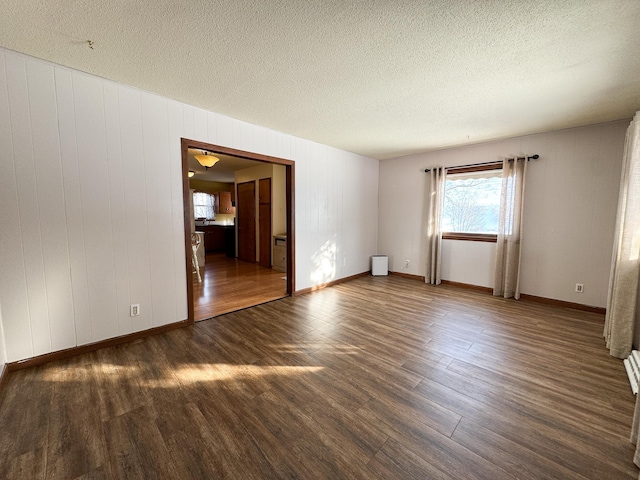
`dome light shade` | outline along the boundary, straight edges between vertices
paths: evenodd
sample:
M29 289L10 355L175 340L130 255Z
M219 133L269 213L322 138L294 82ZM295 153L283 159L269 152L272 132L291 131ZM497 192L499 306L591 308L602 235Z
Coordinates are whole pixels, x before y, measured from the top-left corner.
M206 151L202 154L194 155L194 157L200 164L206 168L209 168L216 164L219 160L220 159L212 155L208 155Z
M195 175L195 171L191 170L189 170L188 173L188 177L190 178L194 176Z

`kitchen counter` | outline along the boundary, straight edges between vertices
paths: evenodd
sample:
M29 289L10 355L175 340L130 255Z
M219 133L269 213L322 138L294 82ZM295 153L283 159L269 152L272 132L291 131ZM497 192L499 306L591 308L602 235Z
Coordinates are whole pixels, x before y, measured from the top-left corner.
M234 226L234 223L229 221L230 220L222 220L218 221L214 220L209 220L211 221L196 221L195 226L199 229L200 227L213 226Z
M235 257L235 225L226 223L224 224L211 224L204 226L198 226L198 231L204 232L204 247L206 253L211 253L224 251L231 258Z

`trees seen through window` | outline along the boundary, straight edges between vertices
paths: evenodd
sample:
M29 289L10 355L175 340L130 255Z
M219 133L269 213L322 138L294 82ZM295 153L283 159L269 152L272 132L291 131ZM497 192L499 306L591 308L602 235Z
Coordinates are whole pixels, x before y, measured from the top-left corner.
M449 233L496 234L498 230L498 225L502 179L502 171L498 169L485 171L451 174L447 175L445 186L445 195L442 219L442 231Z

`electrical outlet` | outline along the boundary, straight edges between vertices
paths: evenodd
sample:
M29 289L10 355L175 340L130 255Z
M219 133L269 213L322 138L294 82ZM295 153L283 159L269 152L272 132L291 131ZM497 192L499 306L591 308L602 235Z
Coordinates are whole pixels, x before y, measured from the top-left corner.
M584 291L584 285L580 283L576 283L575 290L575 292L579 293L583 293Z
M410 265L410 260L409 259L405 260L405 262L404 267L408 269Z
M130 306L130 315L131 317L140 315L140 305L138 304L133 304L131 305Z

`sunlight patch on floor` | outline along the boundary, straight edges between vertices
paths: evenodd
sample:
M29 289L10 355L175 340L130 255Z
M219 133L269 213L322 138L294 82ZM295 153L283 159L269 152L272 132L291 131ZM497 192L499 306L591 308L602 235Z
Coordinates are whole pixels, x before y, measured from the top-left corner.
M150 380L141 384L146 387L158 388L175 387L187 384L193 384L203 382L214 382L232 380L251 380L257 377L274 376L293 376L318 372L324 368L320 366L267 366L245 365L215 364L207 364L203 365L195 365L176 368L171 371L171 377L157 380Z

